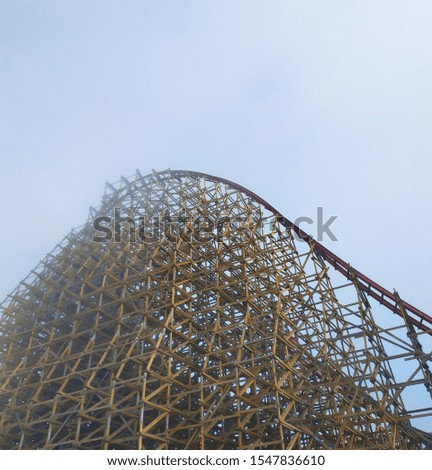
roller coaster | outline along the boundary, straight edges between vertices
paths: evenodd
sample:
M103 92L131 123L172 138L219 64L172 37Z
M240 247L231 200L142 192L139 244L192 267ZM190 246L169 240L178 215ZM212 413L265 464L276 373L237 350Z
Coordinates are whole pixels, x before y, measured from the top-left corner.
M143 176L140 172L107 185L100 206L91 209L86 224L70 232L0 305L0 449L12 449L427 449L432 447L432 317L370 279L326 248L253 192L223 178L190 171L168 170Z

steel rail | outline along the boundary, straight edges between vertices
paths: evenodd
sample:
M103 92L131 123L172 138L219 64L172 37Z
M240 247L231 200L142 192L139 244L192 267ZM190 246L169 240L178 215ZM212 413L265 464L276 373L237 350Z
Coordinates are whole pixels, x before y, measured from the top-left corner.
M401 316L399 301L409 314L408 318L411 323L428 334L432 335L432 317L402 299L399 300L397 296L354 268L348 263L336 255L285 217L269 203L253 192L246 188L232 181L219 177L199 172L184 170L167 170L160 172L155 172L157 176L168 175L176 177L190 176L224 184L249 196L255 201L263 206L269 211L274 214L282 225L296 233L300 238L309 244L314 251L351 282L354 275L357 280L358 286L361 290L397 315Z

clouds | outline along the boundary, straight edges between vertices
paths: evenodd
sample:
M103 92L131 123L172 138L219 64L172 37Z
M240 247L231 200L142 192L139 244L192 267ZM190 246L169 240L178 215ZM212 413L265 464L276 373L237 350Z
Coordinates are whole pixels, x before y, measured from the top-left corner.
M338 215L336 234L340 241L328 246L388 287L398 286L401 295L426 310L431 308L423 269L432 262L432 255L416 242L413 233L427 240L432 236L432 224L424 213L431 199L431 80L432 51L429 25L432 9L430 2L374 1L289 2L290 1L170 1L6 2L0 39L2 66L1 101L2 105L0 173L4 220L8 221L0 236L0 289L2 298L70 228L86 221L88 206L98 204L106 180L112 181L139 168L142 173L169 167L204 171L232 179L260 194L289 217L313 216L317 206L324 206L328 215ZM25 216L30 223L31 234L19 224ZM421 281L406 274L415 265Z

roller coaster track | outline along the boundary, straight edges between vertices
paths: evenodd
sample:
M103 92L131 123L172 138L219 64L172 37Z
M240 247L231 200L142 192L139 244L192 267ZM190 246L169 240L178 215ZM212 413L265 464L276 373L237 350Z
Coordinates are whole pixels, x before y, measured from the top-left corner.
M255 193L221 177L185 170L154 171L144 176L138 172L106 186L100 206L91 209L86 223L68 234L16 288L0 306L0 449L279 449L432 449L432 364L432 318L342 260ZM109 221L108 238L96 236L101 226L95 220Z
M405 301L399 298L396 292L392 293L350 265L350 264L339 257L285 217L269 203L248 189L238 184L223 178L203 173L183 170L168 170L157 174L169 173L174 177L179 177L187 175L225 184L247 195L259 203L276 216L281 224L295 233L303 240L309 244L314 251L333 267L350 281L355 277L359 288L365 293L377 301L391 311L399 316L403 316L403 308L408 313L407 317L410 323L432 336L432 317Z

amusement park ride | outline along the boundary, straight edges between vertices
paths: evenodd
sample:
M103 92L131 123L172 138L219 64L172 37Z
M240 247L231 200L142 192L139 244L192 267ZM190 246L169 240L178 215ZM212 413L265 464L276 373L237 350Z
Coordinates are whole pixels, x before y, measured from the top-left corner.
M195 172L169 170L144 176L138 173L113 185L107 184L100 208L91 210L87 223L71 232L2 303L0 319L0 449L422 449L431 447L432 385L431 363L432 317L401 299L397 292L390 292L346 263L252 192L228 180ZM122 214L122 219L113 222L112 214Z

